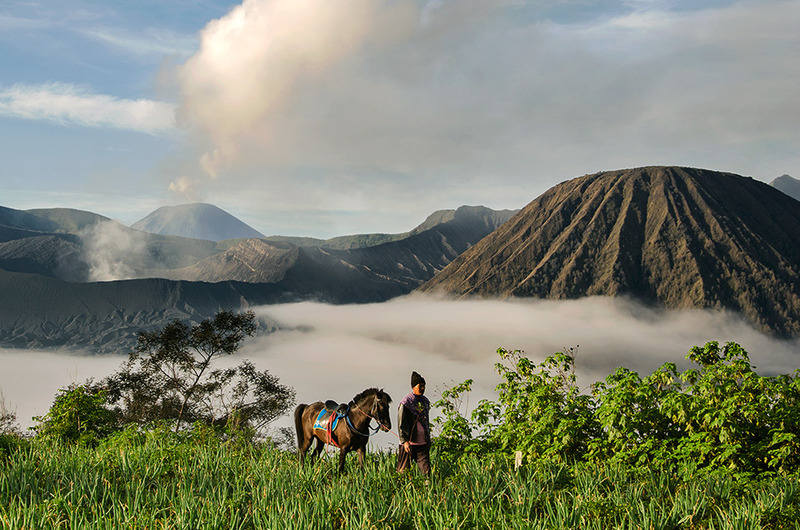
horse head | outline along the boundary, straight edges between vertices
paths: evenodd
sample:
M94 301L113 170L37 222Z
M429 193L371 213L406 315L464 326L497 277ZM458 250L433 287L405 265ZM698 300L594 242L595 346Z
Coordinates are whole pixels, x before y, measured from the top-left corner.
M376 393L375 400L376 413L374 417L375 417L380 425L381 430L388 433L391 429L391 423L390 404L392 400L390 396L381 389Z
M391 430L391 425L390 404L392 400L390 396L381 389L371 388L366 390L357 396L353 400L366 415L377 422L381 430L387 432Z

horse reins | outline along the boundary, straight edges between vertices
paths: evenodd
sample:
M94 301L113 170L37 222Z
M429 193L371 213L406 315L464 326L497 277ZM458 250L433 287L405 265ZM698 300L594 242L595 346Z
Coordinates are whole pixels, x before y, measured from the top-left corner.
M357 410L369 418L375 421L379 425L376 425L375 430L372 434L366 434L362 433L356 429L350 422L349 418L347 418L347 422L349 427L356 433L366 437L370 437L378 433L381 427L386 427L383 423L375 417L363 411L358 404L359 403L354 403ZM374 395L375 399L371 412L375 411L377 409L378 399L378 395ZM399 438L399 435L392 430L387 427L387 431L390 432ZM368 431L372 428L368 426Z

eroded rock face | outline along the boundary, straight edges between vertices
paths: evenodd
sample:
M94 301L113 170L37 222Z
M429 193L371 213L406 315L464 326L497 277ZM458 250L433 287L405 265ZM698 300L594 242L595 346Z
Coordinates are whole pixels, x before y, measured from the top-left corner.
M536 199L496 231L461 255L419 290L466 295L534 297L564 299L595 295L631 296L669 308L725 308L739 312L759 329L781 335L800 334L800 203L762 182L732 174L681 167L647 167L586 175L557 185Z

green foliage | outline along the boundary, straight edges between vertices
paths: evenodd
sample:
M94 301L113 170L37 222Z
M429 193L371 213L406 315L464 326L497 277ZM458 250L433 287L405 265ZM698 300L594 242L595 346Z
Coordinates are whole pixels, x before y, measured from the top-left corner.
M597 410L605 435L593 443L594 459L606 458L631 464L653 462L671 465L688 465L689 469L725 469L735 473L792 472L799 469L798 422L800 411L800 382L796 376L767 377L758 375L753 369L747 352L737 343L728 343L721 347L714 340L703 347L693 347L686 358L699 366L679 373L673 364L667 364L642 381L637 374L622 369L594 388Z
M643 380L636 372L623 368L608 376L605 382L596 383L593 387L593 396L595 403L595 415L601 426L601 435L590 442L590 458L600 461L606 459L631 465L645 465L654 460L661 461L668 443L680 438L682 432L662 410L665 403L676 399L682 392L675 363L667 363Z
M204 427L174 433L170 430L139 431L131 428L112 434L95 448L38 443L0 462L0 527L11 529L36 528L221 528L240 529L259 528L382 529L553 528L619 529L640 528L796 528L800 493L798 477L771 477L756 481L740 481L730 475L683 480L674 473L609 465L532 464L516 471L506 461L471 455L443 469L436 454L430 486L417 474L397 474L394 454L369 453L365 473L337 474L335 458L325 458L316 466L300 466L295 454L256 445L242 447L203 433Z
M433 438L432 443L440 458L452 464L465 454L477 454L484 455L489 452L488 444L473 437L472 428L468 419L462 414L462 397L471 391L473 380L469 378L463 382L443 391L440 399L432 405L440 410L442 415L435 420L440 426L441 434Z
M97 386L88 383L83 385L71 385L60 390L47 414L42 417L33 417L40 424L35 427L37 434L45 438L73 444L96 445L100 439L105 437L117 429L118 421L117 415L106 407L106 400L107 392Z
M244 339L255 332L255 315L251 312L237 314L227 311L222 311L212 318L191 327L177 320L160 330L140 333L136 349L118 372L104 381L111 399L125 422L133 422L143 425L160 421L171 421L175 430L179 431L199 422L239 436L253 436L290 407L294 400L294 390L280 384L278 378L266 371L258 371L247 359L234 368L214 369L213 364L218 358L236 353Z
M675 363L667 363L646 377L622 367L601 382L593 385L591 395L581 393L576 384L573 349L558 353L537 365L517 351L497 350L501 358L510 363L496 365L501 378L498 401L482 401L467 420L457 409L451 399L469 390L469 386L457 386L455 393L445 392L437 405L445 411L445 417L435 419L442 429L441 437L448 441L440 447L463 453L465 447L483 446L488 451L496 449L509 457L519 450L531 461L617 463L629 466L654 466L680 470L685 476L722 470L739 475L758 474L766 472L789 473L800 471L800 379L797 374L772 377L758 375L751 365L748 354L740 345L730 342L722 346L712 341L701 347L693 347L686 358L696 366L679 373Z
M570 349L554 354L537 366L519 350L510 351L500 347L498 354L504 362L495 364L502 381L497 387L499 397L497 401L482 400L472 413L470 422L461 414L453 399L469 389L464 383L442 393L442 399L435 404L444 411L445 416L434 419L441 429L440 438L448 439L451 447L459 445L454 440L461 440L460 448L462 452L483 453L498 451L509 456L519 450L530 461L542 458L557 462L573 461L586 452L588 441L595 437L599 426L593 415L591 398L578 391L574 369L575 349Z
M509 453L520 451L530 460L541 458L556 461L573 461L586 452L588 440L594 437L598 427L592 413L592 404L590 398L579 391L574 370L575 351L571 349L554 354L537 366L519 350L510 351L500 348L497 353L509 364L497 363L496 368L501 377L501 382L497 387L499 397L497 402L485 401L480 403L473 414L488 442Z
M28 446L29 441L19 433L0 433L0 460Z
M4 396L0 389L0 458L6 457L11 453L27 446L28 441L23 435L17 422L16 413L7 408Z

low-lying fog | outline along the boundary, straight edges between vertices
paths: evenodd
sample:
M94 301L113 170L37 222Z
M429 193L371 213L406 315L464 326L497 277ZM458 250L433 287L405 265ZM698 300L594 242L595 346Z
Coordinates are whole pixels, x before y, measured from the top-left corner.
M496 348L521 349L537 361L565 347L576 347L579 382L583 389L623 365L645 375L669 360L686 367L685 356L690 347L712 340L738 342L747 349L760 374L788 373L800 368L800 340L782 341L763 336L734 315L698 310L660 312L623 299L592 298L575 301L448 301L412 296L380 304L337 306L314 303L287 304L259 307L256 314L278 321L286 330L249 340L236 357L226 359L225 364L237 365L243 358L250 358L259 369L267 369L296 390L298 403L329 399L347 401L366 387L376 386L385 389L397 404L410 389L410 372L415 369L426 378L429 398L435 402L442 390L469 377L476 381L467 407L484 398L495 396L494 387L500 380L493 368L498 359ZM20 426L30 426L32 416L46 413L58 389L90 377L98 379L118 369L126 355L95 356L23 350L0 350L3 367L0 382L7 408L16 411ZM397 440L391 433L379 433L372 443L386 448ZM289 415L275 422L275 427L291 426Z

